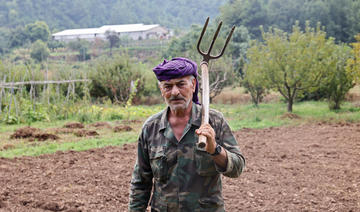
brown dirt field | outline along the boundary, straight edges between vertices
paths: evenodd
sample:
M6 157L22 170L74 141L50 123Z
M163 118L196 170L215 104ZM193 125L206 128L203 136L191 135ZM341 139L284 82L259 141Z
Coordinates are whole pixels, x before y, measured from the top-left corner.
M282 127L257 130L251 129L244 129L235 133L241 148L247 160L247 166L241 177L234 179L224 178L223 186L226 211L360 211L360 123L350 124L346 123L332 124L315 124L292 127ZM0 158L0 211L127 211L129 183L136 153L136 144L129 144L121 147L110 147L79 152L69 151L35 157L26 157L11 159Z

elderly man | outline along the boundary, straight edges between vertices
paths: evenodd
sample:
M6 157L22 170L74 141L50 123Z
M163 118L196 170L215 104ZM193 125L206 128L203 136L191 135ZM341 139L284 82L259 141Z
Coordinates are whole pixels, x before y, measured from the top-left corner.
M210 109L209 124L201 126L201 107L198 102L197 64L187 58L174 58L170 61L166 60L153 69L159 82L161 93L168 106L165 110L149 118L144 124L138 142L138 155L131 181L129 211L146 211L152 191L151 206L151 211L168 212L185 212L200 211L213 212L225 211L222 195L221 174L228 177L239 177L245 165L245 160L240 152L237 142L224 118L221 113ZM198 135L206 135L207 141L205 149L197 148Z

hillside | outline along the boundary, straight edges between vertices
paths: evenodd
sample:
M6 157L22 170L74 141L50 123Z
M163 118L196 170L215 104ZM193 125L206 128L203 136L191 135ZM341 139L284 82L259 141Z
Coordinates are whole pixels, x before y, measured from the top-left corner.
M120 1L114 0L63 0L59 1L53 0L23 0L19 1L13 0L0 0L0 26L8 28L14 28L18 26L22 26L39 20L47 23L52 31L56 31L69 28L97 27L106 24L124 24L137 23L152 24L156 23L173 28L188 28L191 24L202 23L207 16L216 17L219 13L219 7L227 1L225 0L202 0L198 1L186 0L124 0Z

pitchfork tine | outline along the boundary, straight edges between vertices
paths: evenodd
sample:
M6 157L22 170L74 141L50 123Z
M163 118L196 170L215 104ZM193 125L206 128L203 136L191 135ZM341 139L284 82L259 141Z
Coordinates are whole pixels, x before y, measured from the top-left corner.
M205 56L206 54L200 50L200 44L202 40L203 36L205 32L209 21L209 17L207 18L202 31L199 39L197 45L198 52L202 55Z
M221 52L218 56L211 57L211 59L216 59L222 56L223 55L226 48L235 29L235 26L233 26L228 36L224 46Z
M217 38L219 32L222 25L222 22L220 22L217 29L215 33L212 41L207 54L210 55L210 53Z

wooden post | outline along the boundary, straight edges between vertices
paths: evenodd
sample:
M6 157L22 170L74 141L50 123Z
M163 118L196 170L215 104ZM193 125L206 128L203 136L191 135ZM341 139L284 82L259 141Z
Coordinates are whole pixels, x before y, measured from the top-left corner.
M0 115L2 112L2 98L4 91L5 88L3 86L0 93ZM6 81L6 75L4 75L4 78L3 83L7 82Z

